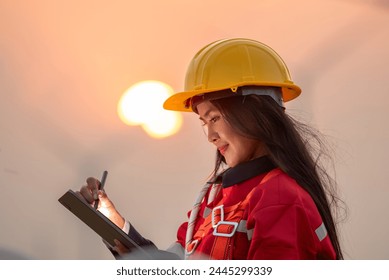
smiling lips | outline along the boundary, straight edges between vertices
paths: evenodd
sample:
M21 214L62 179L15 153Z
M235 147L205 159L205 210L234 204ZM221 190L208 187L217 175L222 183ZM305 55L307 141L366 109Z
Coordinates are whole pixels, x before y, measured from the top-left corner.
M218 147L219 152L223 155L224 155L228 147L228 145L223 145L225 146Z

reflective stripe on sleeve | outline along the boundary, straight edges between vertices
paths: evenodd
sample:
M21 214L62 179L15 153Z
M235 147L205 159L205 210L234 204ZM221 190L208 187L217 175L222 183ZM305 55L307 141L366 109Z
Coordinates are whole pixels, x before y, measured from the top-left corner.
M327 236L327 231L325 226L323 222L315 231L316 234L320 242L321 241Z
M251 241L253 234L253 229L248 229L247 232L247 236L249 241Z
M321 241L328 235L326 234L328 234L325 226L323 222L315 231L316 234L320 242ZM251 240L252 238L253 233L253 229L247 229L247 232L248 240ZM241 223L238 227L238 232L241 225ZM245 220L244 222L246 222ZM242 221L243 223L243 220Z

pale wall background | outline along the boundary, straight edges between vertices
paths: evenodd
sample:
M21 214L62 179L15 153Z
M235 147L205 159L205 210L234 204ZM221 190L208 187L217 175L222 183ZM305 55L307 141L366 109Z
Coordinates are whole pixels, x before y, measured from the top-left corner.
M166 82L178 91L183 89L184 74L190 59L204 45L221 38L246 37L261 41L273 47L287 62L294 80L304 90L300 98L288 104L288 112L307 121L328 135L336 154L335 161L340 192L349 209L348 218L341 226L345 254L347 259L389 259L389 221L388 123L389 5L387 1L359 0L249 0L231 1L227 0L101 1L14 1L0 0L0 246L31 259L113 259L99 238L56 201L68 188L78 189L88 176L100 177L103 170L108 168L107 190L121 212L146 236L151 239L162 249L175 240L176 227L184 221L200 186L213 166L214 150L207 142L194 115L184 115L184 126L177 135L161 140L152 139L139 128L123 125L116 113L116 105L122 93L131 85L141 80L154 79Z

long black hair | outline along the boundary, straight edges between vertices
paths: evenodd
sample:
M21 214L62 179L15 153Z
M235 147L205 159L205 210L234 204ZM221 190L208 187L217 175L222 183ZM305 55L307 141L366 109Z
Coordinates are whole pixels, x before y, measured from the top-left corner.
M245 137L262 141L267 149L267 155L272 162L291 177L311 195L321 215L336 253L337 259L343 259L343 256L334 219L332 210L336 210L342 201L336 196L336 183L323 166L320 160L323 155L327 155L320 133L307 125L294 119L285 113L285 109L277 104L271 97L267 96L250 95L246 96L239 95L232 97L211 100L212 104L218 108L226 122L238 133ZM224 158L218 151L213 174L218 174L223 164Z

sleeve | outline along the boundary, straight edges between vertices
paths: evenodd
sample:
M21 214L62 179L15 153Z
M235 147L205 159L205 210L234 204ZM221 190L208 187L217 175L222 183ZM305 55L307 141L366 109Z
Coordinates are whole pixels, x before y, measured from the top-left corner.
M124 225L122 229L126 234L128 234L130 230L130 224L125 218L125 222Z
M248 259L263 259L276 260L299 259L310 259L315 258L315 243L313 239L312 232L308 219L303 207L297 204L279 204L260 209L249 216L247 227L253 232L248 254Z
M181 224L177 231L177 241L172 244L167 250L168 251L176 254L180 259L184 259L185 257L185 244L186 234L188 223L189 222L184 222L186 223Z
M111 247L107 247L112 253L116 259L125 260L145 260L149 259L160 260L170 260L181 259L178 255L173 252L166 251L158 249L156 245L151 241L145 238L137 231L133 225L126 221L123 229L133 241L144 250L132 250L128 253L122 256L121 256Z

